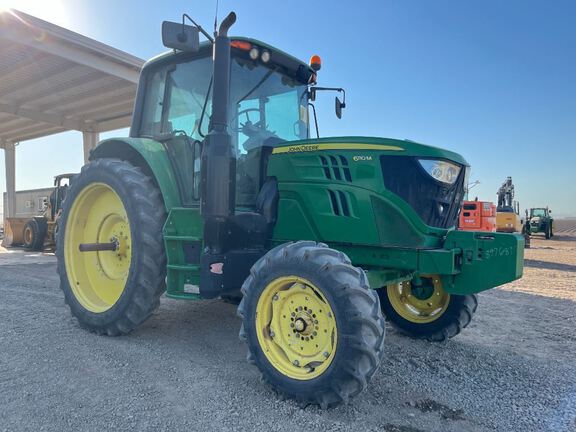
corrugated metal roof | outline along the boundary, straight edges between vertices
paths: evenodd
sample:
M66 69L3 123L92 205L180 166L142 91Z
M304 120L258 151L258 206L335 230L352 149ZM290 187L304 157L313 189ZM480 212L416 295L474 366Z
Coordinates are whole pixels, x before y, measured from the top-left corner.
M100 132L126 127L130 125L138 77L144 61L134 56L71 31L15 10L0 12L0 142L19 142L68 130L91 131Z

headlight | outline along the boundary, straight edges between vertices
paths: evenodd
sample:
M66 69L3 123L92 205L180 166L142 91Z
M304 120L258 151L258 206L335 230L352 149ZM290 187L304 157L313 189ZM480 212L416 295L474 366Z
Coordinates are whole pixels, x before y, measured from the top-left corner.
M440 160L423 159L419 159L420 164L428 174L436 180L445 183L450 184L454 184L457 179L460 172L461 168L460 166L452 163Z

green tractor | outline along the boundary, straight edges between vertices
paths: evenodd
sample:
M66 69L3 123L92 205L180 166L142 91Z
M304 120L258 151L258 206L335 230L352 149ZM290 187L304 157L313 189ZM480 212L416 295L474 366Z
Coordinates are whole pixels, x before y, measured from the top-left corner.
M546 239L550 239L554 235L553 230L553 219L551 216L551 210L547 207L545 208L531 208L530 211L526 210L526 215L527 223L529 220L529 234L544 233Z
M198 26L164 22L163 44L174 49L147 62L142 71L129 138L106 139L99 144L69 190L58 230L58 272L67 303L82 327L99 334L114 336L129 333L143 323L159 305L161 295L176 299L242 298L237 311L242 320L240 337L247 342L248 358L277 391L304 404L337 405L362 392L384 357L385 317L408 334L440 341L453 337L469 324L477 307L477 293L522 277L523 241L520 235L454 230L470 170L464 158L453 152L404 140L358 137L310 138L309 110L316 93L333 89L315 86L320 63L316 56L309 65L261 41L226 35L236 16L232 12L221 24L215 40ZM337 115L346 104L336 98ZM199 31L209 40L200 44Z

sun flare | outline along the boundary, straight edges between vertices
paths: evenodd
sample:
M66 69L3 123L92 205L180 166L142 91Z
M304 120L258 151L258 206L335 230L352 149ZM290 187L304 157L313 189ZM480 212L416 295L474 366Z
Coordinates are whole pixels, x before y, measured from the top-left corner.
M12 9L20 11L34 16L41 19L60 25L66 25L68 21L67 11L62 0L0 0L0 12L6 12Z

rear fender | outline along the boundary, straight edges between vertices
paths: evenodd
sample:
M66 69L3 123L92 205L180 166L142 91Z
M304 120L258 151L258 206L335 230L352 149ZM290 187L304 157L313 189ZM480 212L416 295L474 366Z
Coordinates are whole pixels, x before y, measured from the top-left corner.
M180 207L181 203L174 171L167 154L163 146L160 142L146 138L112 138L100 142L98 146L90 153L90 160L105 158L113 158L126 161L139 168L155 182L161 192L167 212L174 207Z

